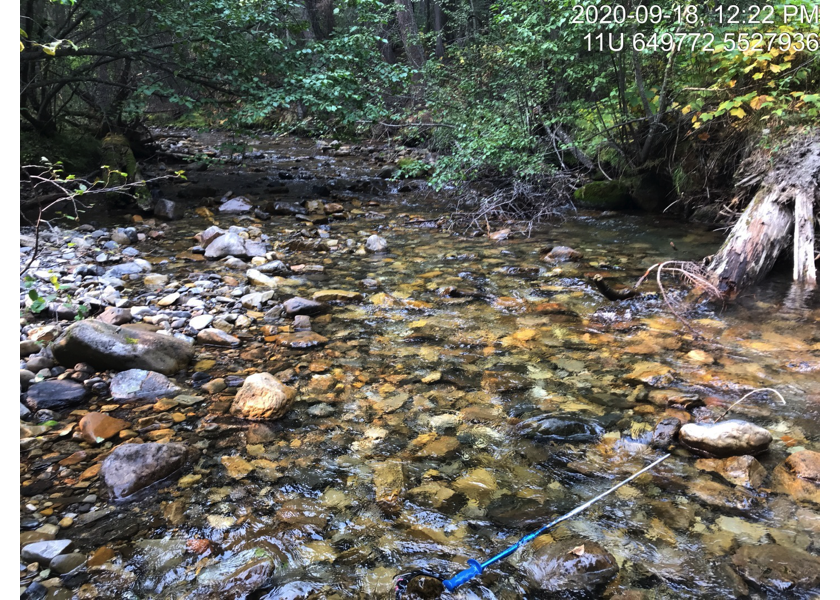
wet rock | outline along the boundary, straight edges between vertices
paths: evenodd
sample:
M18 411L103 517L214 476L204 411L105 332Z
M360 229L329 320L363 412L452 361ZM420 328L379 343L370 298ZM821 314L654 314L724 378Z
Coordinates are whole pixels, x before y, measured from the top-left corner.
M111 325L96 320L84 320L70 326L52 346L52 353L56 360L64 366L69 367L81 362L86 362L98 370L117 369L145 369L166 374L173 374L185 368L193 357L193 347L188 343L173 337Z
M126 275L131 275L140 274L149 270L136 262L129 262L117 265L104 272L104 277L119 279Z
M401 505L400 498L405 486L405 479L402 461L395 459L390 459L383 462L372 464L373 474L373 481L376 492L376 504L384 511L389 514L393 514L399 511Z
M299 297L294 297L283 302L283 308L288 316L294 316L299 314L308 315L316 315L328 310L329 307L320 302Z
M116 326L131 322L133 319L130 308L123 308L107 307L101 314L96 317L97 320Z
M161 219L171 221L182 219L185 213L185 209L183 205L167 199L161 198L156 203L154 209L154 215Z
M49 563L49 568L59 574L63 575L72 572L86 562L86 555L78 552L67 554L61 554L53 558Z
M113 498L122 500L175 472L187 462L188 450L186 445L174 443L143 443L141 444L124 444L115 448L102 464L100 476Z
M604 429L597 422L569 414L553 414L549 413L526 419L517 425L516 429L521 435L538 439L549 439L569 443L594 442L599 440L604 433Z
M228 347L237 347L241 341L236 337L216 328L207 328L201 330L196 337L197 342L208 345L214 345Z
M116 435L120 432L131 427L131 423L111 417L105 414L97 412L91 412L82 417L79 423L79 428L84 439L90 443L96 444L109 439Z
M353 291L337 290L319 290L312 295L312 300L319 302L329 302L333 301L344 302L353 302L360 301L363 297L361 293Z
M78 405L83 401L87 393L83 385L69 379L45 381L32 385L27 392L25 403L33 411L44 409L56 411Z
M551 542L537 549L531 558L521 566L533 587L550 592L579 592L596 593L613 579L618 572L618 565L614 557L597 543L583 539L575 539L559 542Z
M481 383L481 388L490 393L503 393L529 389L533 386L533 382L530 378L514 373L495 371L484 371Z
M277 521L289 525L311 525L318 529L323 529L326 525L329 519L329 513L324 511L322 507L314 501L307 498L300 498L285 501L281 506L276 515Z
M561 510L555 505L541 502L533 498L521 498L510 494L506 494L498 498L494 498L487 507L487 518L504 527L520 529L531 529L542 525L551 520L552 516Z
M221 600L232 600L246 597L252 592L262 587L270 581L275 569L274 561L271 555L261 548L253 548L239 553L218 563L202 570L196 578L199 588L193 593L186 597L190 600L196 600L204 598L217 598Z
M476 468L463 475L451 485L454 490L463 494L469 498L483 503L488 501L498 489L498 485L495 477L489 470L482 468Z
M388 246L387 241L383 238L375 234L370 236L367 240L365 244L365 248L369 251L374 252L382 252L386 250Z
M248 282L253 286L260 286L273 288L278 287L278 284L273 277L266 275L255 269L248 269L245 276L248 278Z
M235 215L248 213L254 206L244 197L236 197L226 201L218 209L220 214L233 214Z
M288 273L289 269L286 264L279 260L272 260L256 267L259 272L269 274Z
M564 246L555 246L547 253L542 258L543 261L555 264L561 262L579 261L582 257L582 254L574 249Z
M28 360L26 363L26 369L31 372L36 373L44 369L49 369L55 366L55 362L47 356L37 355Z
M223 456L220 460L224 467L228 476L237 479L241 479L245 477L254 470L254 466L249 461L237 456Z
M261 257L268 253L268 246L264 242L255 240L245 240L245 248L248 256L253 258L254 257Z
M194 237L203 248L207 248L210 243L216 239L224 235L227 232L215 225L212 225Z
M31 415L31 411L22 403L18 403L20 404L20 418L21 420L26 419Z
M739 420L727 420L712 424L700 424L690 423L683 426L679 434L680 442L688 448L705 456L711 456L719 458L744 455L753 455L766 451L772 441L772 435L765 429L748 422Z
M674 382L673 372L669 367L655 362L642 362L634 365L634 370L624 377L625 381L636 384L645 384L654 387L666 387Z
M115 374L110 383L110 393L117 402L125 402L148 399L173 397L180 393L180 388L171 383L163 374L156 372L140 369L132 369Z
M293 216L299 214L303 214L307 211L303 207L297 204L293 204L288 202L274 202L267 205L266 210L271 214L285 216Z
M23 547L21 551L21 559L27 562L37 562L43 566L49 565L50 561L57 556L68 552L72 549L73 543L71 540L63 539L57 540L49 540L41 541L29 544Z
M698 469L717 473L731 483L752 489L759 488L767 473L763 466L751 455L730 457L726 459L698 459L695 464Z
M281 383L269 373L257 373L247 377L238 392L230 410L232 415L241 418L253 420L260 420L279 419L290 409L295 397L295 389Z
M282 346L298 349L302 349L314 347L322 345L329 341L327 338L315 332L303 330L288 334L280 334L276 336L276 343Z
M812 592L819 587L820 575L820 561L818 557L798 549L773 544L751 545L740 547L732 558L733 565L744 578L765 589L792 594Z
M678 419L671 417L667 417L660 420L655 426L652 437L651 445L655 448L666 450L673 444L677 442L679 431L682 426L682 422Z
M696 480L689 483L687 489L688 493L709 506L743 514L747 514L754 510L758 502L758 498L747 490L742 488L734 488L716 482L704 480Z
M806 450L802 450L791 455L781 464L776 467L773 472L773 486L776 491L789 495L794 499L820 503L820 453Z
M234 232L229 231L212 240L206 248L204 256L208 259L216 259L228 257L242 258L248 256L248 251L246 247L244 239Z

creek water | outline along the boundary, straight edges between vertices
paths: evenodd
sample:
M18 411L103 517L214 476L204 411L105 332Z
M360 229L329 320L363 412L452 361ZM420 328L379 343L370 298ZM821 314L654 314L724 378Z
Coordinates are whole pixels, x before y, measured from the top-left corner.
M112 504L111 517L132 534L107 540L118 556L108 569L91 570L89 580L104 598L191 597L214 576L217 597L280 598L389 598L396 574L422 569L448 576L464 568L466 558L484 559L662 455L650 445L655 425L665 416L708 422L753 388L773 388L785 397L785 405L763 392L734 407L728 416L764 426L774 437L768 451L756 457L767 473L753 490L736 487L684 449L656 468L445 598L811 598L819 596L819 580L794 569L789 581L744 548L767 546L798 561L819 560L819 504L793 497L773 474L792 452L819 451L819 295L798 295L781 272L727 306L695 300L678 280L663 281L679 311L701 337L689 331L664 303L652 275L637 298L611 303L596 291L588 276L598 273L619 287L633 285L649 266L667 260L699 260L717 249L724 233L656 215L569 212L567 218L500 241L437 225L448 209L443 200L420 183L398 192L403 183L376 179L378 152L326 153L309 141L267 138L248 140L260 157L189 174L189 182L163 186L167 198L200 186L246 195L256 202L313 200L313 184L326 185L351 218L314 225L287 215L268 219L196 214L200 201L187 201L187 218L166 224L164 237L135 245L143 257L178 285L162 293L144 285L142 278L126 282L123 294L134 305L150 304L176 288L205 302L207 312L240 312L253 321L232 331L243 343L236 349L197 346L197 363L178 379L188 389L197 370L232 386L189 408L182 423L166 422L174 437L201 451L185 472L128 503ZM216 262L187 259L194 235L213 223L258 228L288 266L305 265L284 276L271 301L258 310L237 309L236 294L264 289L250 286L243 272ZM298 392L292 409L279 421L251 423L226 414L238 380L254 372L280 373ZM312 329L329 340L323 345L296 350L277 343L292 321L265 322L265 311L293 295L308 298L321 289L361 292L361 299L332 303L328 315L312 318ZM572 578L553 590L548 566L562 563L565 543L597 545L614 557L616 573L605 580ZM238 562L270 558L273 574L255 590L242 585ZM540 259L548 248L567 245L583 255L578 261L551 264ZM385 252L357 252L372 233L388 240ZM123 405L109 414L131 421L151 413ZM78 528L78 547L90 552L103 543ZM436 597L438 588L417 579L413 597ZM289 249L291 239L322 241L317 250ZM121 214L90 216L108 224L130 225ZM249 465L238 471L226 467L222 457L237 457ZM190 551L189 539L209 540L207 552Z

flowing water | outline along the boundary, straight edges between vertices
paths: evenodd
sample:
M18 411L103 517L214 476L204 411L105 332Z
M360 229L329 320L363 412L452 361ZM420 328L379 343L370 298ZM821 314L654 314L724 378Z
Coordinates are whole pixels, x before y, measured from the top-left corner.
M310 142L264 138L251 142L263 155L238 166L215 166L165 190L167 194L201 185L265 201L312 199L312 184L328 184L351 217L314 226L284 215L263 222L249 217L199 216L190 202L185 219L167 224L164 238L136 245L155 270L182 284L183 296L204 299L208 311L243 313L253 321L232 331L242 342L240 349L198 347L197 362L178 382L188 388L196 371L228 379L229 388L188 409L178 424L168 414L122 406L109 414L131 421L150 414L201 453L180 476L128 503L114 505L110 518L126 531L104 542L78 528L80 549L115 548L117 556L106 569L91 569L89 581L104 598L194 598L199 584L216 585L209 597L290 598L389 598L396 574L422 569L449 577L464 568L466 558L484 559L663 455L651 446L653 428L665 415L708 422L753 388L773 388L785 396L785 405L763 392L734 407L729 415L767 428L774 438L769 450L757 458L767 473L755 490L745 490L698 466L698 458L685 450L527 547L447 598L817 598L819 577L786 581L755 557L747 567L733 563L744 548L764 545L819 561L819 504L791 497L773 473L793 451L819 451L819 296L797 296L782 273L726 306L694 301L676 279L663 280L680 311L702 338L694 335L664 305L653 275L635 299L611 302L598 293L587 276L598 273L617 286L632 286L650 265L667 260L697 260L716 251L723 233L653 215L570 213L568 218L498 242L436 226L447 207L423 185L399 193L396 184L376 179L376 153L325 154ZM285 276L272 301L258 311L247 311L234 302L249 286L244 273L215 262L186 260L193 236L212 221L259 228L289 266L306 265ZM240 379L256 371L278 374L298 391L292 410L278 421L255 424L225 414ZM328 339L325 345L293 350L277 343L290 330L291 320L264 318L275 302L328 289L362 292L362 299L333 303L328 315L312 318L312 329ZM545 556L565 543L597 544L615 558L617 575L552 590L547 569L573 547ZM270 579L255 591L239 581L255 575L236 566L268 558L275 566ZM561 244L581 252L580 261L552 264L540 260L546 249ZM163 294L144 286L142 279L125 283L133 305L152 303ZM358 250L374 232L388 241L386 252L359 254ZM290 239L322 239L321 250L289 250ZM415 579L414 597L437 597L435 585ZM366 192L346 191L353 182L375 182ZM744 573L766 573L758 584Z

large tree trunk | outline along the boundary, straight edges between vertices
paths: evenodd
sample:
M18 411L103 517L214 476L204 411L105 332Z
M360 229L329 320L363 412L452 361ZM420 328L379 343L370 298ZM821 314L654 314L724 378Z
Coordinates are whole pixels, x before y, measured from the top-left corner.
M420 44L418 30L411 0L394 0L397 8L396 17L398 22L400 33L406 53L409 64L416 69L421 69L425 63L425 57L423 48Z
M744 289L760 280L771 270L781 253L792 246L794 262L793 280L809 286L815 285L817 280L814 256L815 233L814 229L815 213L819 198L820 150L819 132L796 139L776 157L773 168L766 175L758 191L731 231L721 248L713 257L708 270L717 280L718 287L729 298L736 296Z

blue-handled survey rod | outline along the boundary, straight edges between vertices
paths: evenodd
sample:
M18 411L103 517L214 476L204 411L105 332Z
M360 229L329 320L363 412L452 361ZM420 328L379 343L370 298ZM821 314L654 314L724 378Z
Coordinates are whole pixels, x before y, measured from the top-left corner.
M451 578L442 581L446 590L451 592L482 573L484 569L512 554L520 548L554 527L560 523L582 512L596 502L610 494L670 457L670 452L601 494L561 516L537 530L525 536L513 545L494 556L481 563L473 559L468 559L469 568L458 573Z

